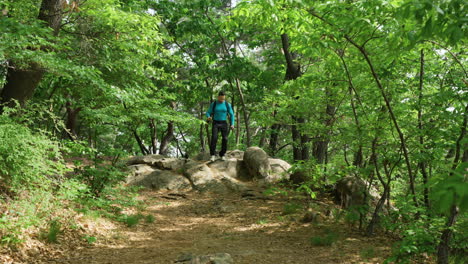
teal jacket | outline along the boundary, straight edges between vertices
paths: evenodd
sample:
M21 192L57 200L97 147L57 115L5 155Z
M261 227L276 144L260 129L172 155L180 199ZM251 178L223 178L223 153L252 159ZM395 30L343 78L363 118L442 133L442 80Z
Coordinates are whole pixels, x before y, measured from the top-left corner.
M234 124L234 113L231 104L225 101L222 103L220 103L216 100L215 102L211 103L206 113L206 117L210 117L213 113L213 104L217 103L216 104L216 106L214 115L213 119L217 121L225 121L227 118L227 114L231 115L230 116L230 122L232 127Z

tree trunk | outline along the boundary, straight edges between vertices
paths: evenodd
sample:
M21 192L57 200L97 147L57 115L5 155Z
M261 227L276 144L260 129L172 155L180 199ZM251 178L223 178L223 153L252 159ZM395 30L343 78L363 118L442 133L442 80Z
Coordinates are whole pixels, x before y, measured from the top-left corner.
M270 136L270 140L269 144L270 154L273 156L275 156L278 148L278 140L279 132L281 128L281 125L277 123L275 124L273 124L270 129L271 131ZM276 115L276 111L275 109L274 116Z
M16 67L14 62L10 61L10 65L7 70L6 83L0 95L1 99L0 103L5 104L8 106L14 106L11 100L17 100L22 107L32 96L36 87L37 87L44 74L44 70L36 63L30 63L29 68L25 69L21 69ZM38 19L45 21L46 25L54 30L54 34L57 35L59 31L62 18L62 4L63 0L43 0L40 9ZM0 104L0 113L3 112L3 108Z
M453 232L452 227L455 225L458 214L458 209L455 203L451 207L449 216L447 220L445 228L441 235L440 242L438 247L437 262L439 264L447 264L449 255L449 246L451 237ZM465 109L463 122L461 128L461 132L456 142L455 151L455 156L452 167L452 171L449 175L449 177L453 176L453 172L459 165L461 153L462 149L463 151L463 156L461 160L463 162L468 162L468 155L467 146L468 144L464 144L463 150L461 145L466 134L467 125L468 121L468 105L466 105Z
M384 101L392 122L399 136L401 148L402 148L408 173L409 179L409 185L412 196L413 201L415 206L418 208L419 204L416 197L415 184L415 180L412 168L408 150L405 137L399 125L395 115L389 99L379 78L376 72L373 64L369 56L367 51L364 46L358 44L352 39L349 36L345 35L345 39L349 41L354 47L356 47L363 56L369 67L371 73L381 94Z
M363 165L363 160L362 143L361 138L362 140L362 134L361 125L358 116L355 103L355 95L359 101L359 97L354 86L353 81L345 60L344 59L344 51L337 51L337 54L340 58L342 62L347 78L350 97L350 101L357 130L357 134L359 141L358 150L354 153L353 164L354 166L358 167L362 167Z
M133 131L132 129L132 132L140 148L140 150L143 155L147 155L150 154L149 150L147 148L144 144L142 140L139 136L135 128Z
M78 114L83 109L80 107L73 109L70 102L71 101L67 101L66 106L67 118L66 123L66 127L67 131L66 132L68 136L71 140L75 140L77 136L77 128L76 130L77 125Z
M157 127L155 122L154 119L150 119L149 128L150 128L151 140L151 151L149 151L153 154L157 154Z
M309 142L309 137L301 134L297 126L305 122L304 118L292 116L293 123L291 127L292 136L293 144L293 157L294 161L303 160L308 157L309 149L307 145L305 144ZM294 80L300 77L302 74L299 63L295 62L296 55L290 52L290 44L288 35L285 33L281 35L283 53L284 53L286 64L286 68L285 81Z
M251 145L251 138L249 126L249 120L247 112L247 110L243 94L240 84L240 82L238 78L235 78L235 81L236 85L239 95L240 99L243 109L243 114L245 126L246 136L246 141L247 147L250 147Z
M206 143L204 135L204 124L200 124L199 135L200 144L201 152L206 152ZM203 103L200 103L200 119L204 120L204 110Z
M326 118L324 122L325 126L327 130L325 134L318 137L318 140L313 143L313 156L316 160L318 164L326 164L327 160L328 149L329 139L328 139L330 131L328 128L332 125L333 121L333 117L335 112L335 107L328 104L327 103L326 112Z
M166 155L168 151L168 147L170 142L171 142L174 137L174 123L173 121L169 121L167 125L167 129L162 139L161 140L159 151L159 154L164 155Z
M386 200L389 196L391 179L391 171L387 169L386 164L383 165L387 179L386 183L380 173L378 165L378 161L376 151L376 146L378 138L376 137L373 142L372 147L372 158L374 165L375 173L383 187L384 190L376 206L372 216L371 220L368 225L366 232L367 236L371 236L374 234L375 226L379 223L380 219L380 212L384 206ZM371 186L368 187L371 188Z
M420 56L420 76L419 85L418 108L418 127L420 135L419 138L420 148L420 152L421 160L424 156L424 140L423 131L422 110L423 88L424 66L424 49L421 49ZM429 194L429 190L427 185L428 183L428 177L426 169L426 161L419 161L418 166L420 168L424 186L424 203L426 208L430 209Z
M277 123L276 123L271 126L270 130L269 151L271 156L275 156L278 148L278 140L279 132L281 128L281 124ZM274 109L272 118L275 120L276 119L277 111L277 104L274 104Z
M164 155L166 155L168 151L169 144L174 138L174 123L173 121L169 121L167 124L167 129L161 141L159 149L159 154ZM173 100L171 103L171 108L174 109L176 108L176 104Z

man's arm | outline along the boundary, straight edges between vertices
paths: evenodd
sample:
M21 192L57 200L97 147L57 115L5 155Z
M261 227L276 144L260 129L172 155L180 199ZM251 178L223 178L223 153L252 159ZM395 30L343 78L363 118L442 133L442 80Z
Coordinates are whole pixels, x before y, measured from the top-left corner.
M214 102L210 104L208 109L206 113L206 117L209 118L211 117L212 111L212 106Z
M234 117L234 113L232 107L231 103L230 105L229 103L228 112L230 116L231 127L232 126L234 126L234 120L235 122Z

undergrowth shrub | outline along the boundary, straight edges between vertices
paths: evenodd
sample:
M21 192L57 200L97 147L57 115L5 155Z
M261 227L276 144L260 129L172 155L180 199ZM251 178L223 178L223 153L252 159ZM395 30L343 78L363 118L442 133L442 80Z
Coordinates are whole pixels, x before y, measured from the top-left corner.
M0 115L0 186L4 192L9 191L18 192L16 191L32 188L46 188L64 173L65 169L64 163L60 152L60 148L58 143L51 140L43 133L34 133L27 127L17 123L9 117L5 115Z
M28 125L31 120L22 117L34 115L18 115L16 119L5 114L0 115L0 244L11 247L15 247L22 242L31 234L37 233L39 238L50 243L60 243L59 235L64 229L76 227L74 217L78 211L93 212L99 216L112 218L117 221L123 221L123 208L134 207L142 208L142 203L136 200L138 188L129 188L115 185L125 177L122 171L111 163L98 159L96 150L89 148L85 151L81 149L73 153L85 159L91 159L93 163L87 166L81 166L75 174L64 176L68 170L62 157L63 153L70 153L70 148L39 129L30 129ZM128 225L132 225L135 221L127 219Z

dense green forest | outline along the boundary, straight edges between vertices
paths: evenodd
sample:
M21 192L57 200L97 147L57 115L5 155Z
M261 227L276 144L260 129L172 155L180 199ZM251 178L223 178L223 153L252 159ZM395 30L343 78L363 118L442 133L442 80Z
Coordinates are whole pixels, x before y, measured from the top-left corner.
M110 197L124 206L133 205L136 191L119 185L125 177L121 161L132 155L161 154L174 157L192 157L201 152L209 152L210 131L204 114L219 91L225 91L235 113L236 126L229 136L229 149L244 150L251 146L260 146L272 157L278 157L292 164L291 186L313 197L345 176L354 175L374 185L380 198L374 206L358 208L359 230L365 236L374 236L381 230L398 235L399 240L389 261L404 263L421 254L433 255L439 263L466 263L468 251L468 185L467 180L468 150L467 123L468 119L467 26L467 6L464 0L334 0L330 1L290 0L0 0L0 235L1 247L14 247L25 240L25 230L46 225L66 225L72 211L100 208L116 220L127 221L112 212ZM384 207L393 208L390 214ZM50 231L47 239L54 239Z

